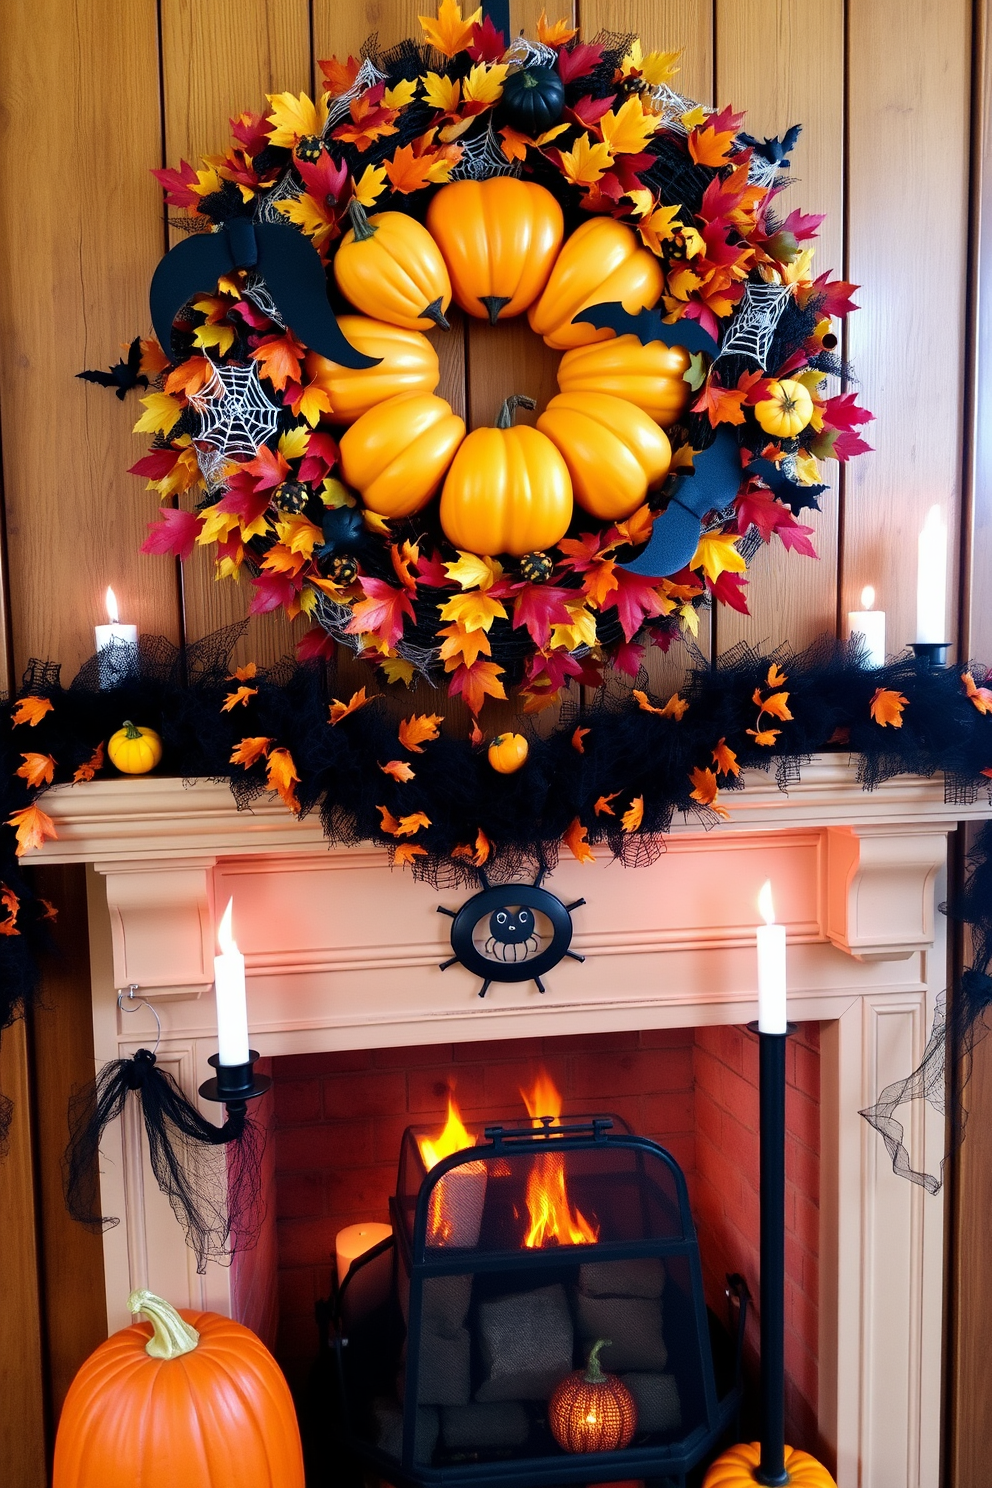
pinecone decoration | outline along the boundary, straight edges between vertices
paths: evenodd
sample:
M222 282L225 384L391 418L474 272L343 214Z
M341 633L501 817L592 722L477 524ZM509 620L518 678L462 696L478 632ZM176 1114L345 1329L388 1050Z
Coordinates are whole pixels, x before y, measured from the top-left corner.
M321 138L317 136L307 136L300 139L295 148L295 155L298 160L311 164L318 164L326 148Z
M351 554L338 554L331 558L327 566L326 576L335 583L342 586L350 585L357 578L358 566L356 559Z
M537 584L545 582L551 576L553 569L553 561L546 553L538 551L524 555L520 561L520 571L522 578L528 582Z
M308 493L305 486L297 481L290 479L280 483L273 492L273 501L277 508L286 515L295 515L302 512L308 498Z

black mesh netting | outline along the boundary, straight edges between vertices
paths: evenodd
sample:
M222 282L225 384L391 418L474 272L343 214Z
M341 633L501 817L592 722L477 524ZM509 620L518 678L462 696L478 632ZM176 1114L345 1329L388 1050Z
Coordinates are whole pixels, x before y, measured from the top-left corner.
M197 1271L204 1272L208 1260L222 1261L255 1244L261 1222L260 1173L264 1135L242 1106L232 1108L225 1123L219 1127L199 1115L169 1073L158 1068L154 1054L142 1048L132 1058L109 1061L94 1081L71 1099L69 1115L70 1140L64 1159L66 1204L74 1219L102 1231L119 1224L119 1219L101 1214L99 1186L99 1148L106 1126L122 1114L129 1096L139 1099L151 1165L160 1189L165 1193L197 1259Z

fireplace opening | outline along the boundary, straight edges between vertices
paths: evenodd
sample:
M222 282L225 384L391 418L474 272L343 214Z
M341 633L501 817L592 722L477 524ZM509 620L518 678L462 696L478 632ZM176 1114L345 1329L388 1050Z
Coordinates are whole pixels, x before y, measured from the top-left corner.
M420 1281L443 1284L467 1306L451 1338L433 1348L433 1363L469 1352L469 1400L461 1360L450 1403L426 1412L428 1438L446 1409L446 1440L431 1443L430 1461L485 1455L504 1461L548 1430L541 1404L505 1397L485 1372L497 1338L559 1330L565 1360L565 1316L571 1320L570 1364L585 1362L599 1305L596 1265L661 1263L664 1274L658 1297L637 1296L632 1281L612 1282L605 1298L644 1318L660 1313L654 1356L647 1336L641 1353L602 1357L608 1372L650 1377L634 1386L655 1392L641 1419L657 1424L654 1443L699 1426L699 1383L680 1383L667 1363L671 1330L692 1316L693 1285L685 1259L648 1254L588 1262L596 1247L618 1244L612 1210L590 1187L581 1165L594 1159L557 1148L529 1153L516 1173L498 1167L507 1155L467 1153L494 1124L522 1132L519 1142L547 1141L533 1125L543 1116L554 1126L577 1124L562 1111L581 1113L588 1153L597 1151L592 1119L603 1114L618 1118L599 1144L658 1143L670 1162L669 1215L677 1212L680 1181L699 1236L699 1269L705 1300L715 1318L727 1320L726 1275L740 1272L758 1300L757 1047L742 1028L715 1027L286 1056L273 1060L279 1319L276 1350L307 1417L328 1424L328 1371L314 1368L320 1344L314 1309L332 1294L336 1235L352 1224L379 1225L392 1236L353 1288L356 1311L394 1296L350 1357L371 1356L380 1374L366 1404L380 1412L372 1434L401 1449L413 1242L411 1214L423 1189L425 1255L447 1262ZM789 1440L816 1448L819 1075L819 1025L805 1025L790 1045L787 1170L787 1352ZM514 1241L510 1266L492 1261L482 1277L453 1257L471 1252L490 1195L514 1191L498 1208ZM753 1380L757 1338L757 1310L751 1310L745 1349L746 1374ZM729 1384L725 1340L718 1342L715 1368L723 1397ZM562 1098L557 1106L534 1082L543 1071ZM517 1259L528 1252L536 1273L520 1284ZM695 1354L711 1348L708 1335Z

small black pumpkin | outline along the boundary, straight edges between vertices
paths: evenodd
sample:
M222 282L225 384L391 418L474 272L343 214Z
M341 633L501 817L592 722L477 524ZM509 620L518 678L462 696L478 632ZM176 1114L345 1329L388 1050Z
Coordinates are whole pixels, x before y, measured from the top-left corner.
M346 586L354 582L358 573L358 565L356 559L351 554L338 554L321 564L324 576L341 586Z
M547 66L531 66L509 73L504 81L500 114L509 125L533 137L547 130L559 121L564 107L564 85L556 68Z
M305 136L298 141L295 150L296 158L310 164L317 164L326 152L326 147L322 139L318 136Z
M276 486L273 492L273 501L277 508L282 512L288 515L296 515L303 511L307 501L309 493L304 485L293 479L287 479Z
M546 582L551 576L554 565L553 561L547 553L536 551L524 555L520 561L520 573L522 578L529 583L538 584Z
M349 553L360 541L364 533L364 522L360 509L345 507L327 509L323 517L322 524L323 545L316 551L319 558L330 558L340 554Z

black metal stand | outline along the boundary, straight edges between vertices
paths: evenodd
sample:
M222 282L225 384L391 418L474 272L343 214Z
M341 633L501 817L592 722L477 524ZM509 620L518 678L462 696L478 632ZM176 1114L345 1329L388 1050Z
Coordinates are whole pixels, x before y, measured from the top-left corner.
M941 666L946 664L946 655L951 643L916 642L910 643L910 647L916 659L923 661L929 666Z
M254 1066L260 1057L258 1051L250 1050L247 1064L226 1067L220 1063L219 1054L209 1056L208 1063L217 1070L216 1077L207 1080L199 1088L199 1094L205 1099L224 1104L232 1115L244 1112L248 1101L266 1093L272 1085L271 1077L254 1074Z
M761 1461L754 1478L762 1485L787 1485L790 1479L785 1467L784 1374L785 1192L785 1138L786 1040L796 1026L790 1023L785 1034L763 1033L754 1022L748 1028L759 1035L760 1178L760 1370L761 1392Z

